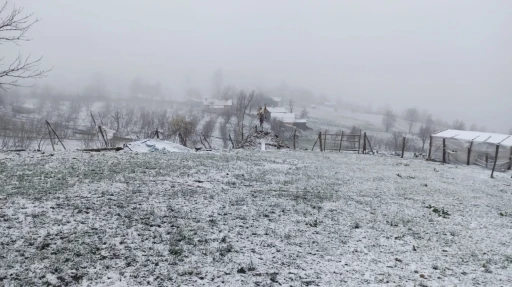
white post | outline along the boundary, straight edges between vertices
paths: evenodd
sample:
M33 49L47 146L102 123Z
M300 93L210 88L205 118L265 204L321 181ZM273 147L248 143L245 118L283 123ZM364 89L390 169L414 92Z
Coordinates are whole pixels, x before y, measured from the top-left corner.
M265 151L265 143L263 140L261 143L261 151Z

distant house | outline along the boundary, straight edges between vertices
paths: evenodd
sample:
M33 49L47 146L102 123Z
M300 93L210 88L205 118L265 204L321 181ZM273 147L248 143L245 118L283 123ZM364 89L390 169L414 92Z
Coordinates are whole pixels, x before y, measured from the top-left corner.
M307 124L307 120L305 119L295 119L293 125L294 126L299 129L302 130L307 130L308 128L306 124Z
M274 120L274 119L279 120L285 123L293 123L295 120L295 114L293 113L273 113L271 119Z
M233 104L233 100L231 99L227 99L221 100L217 99L205 98L203 101L203 109L206 111L213 113L221 113L226 110L231 108Z
M270 121L271 120L273 116L279 116L279 114L282 114L287 113L286 109L283 107L267 107L267 109L265 112L265 116L268 121Z
M267 112L266 110L265 114L267 121L276 120L282 121L284 123L288 125L294 126L302 130L306 130L307 128L306 124L307 120L305 119L297 119L295 113L288 113L286 109L282 107L278 107L268 108L267 106Z

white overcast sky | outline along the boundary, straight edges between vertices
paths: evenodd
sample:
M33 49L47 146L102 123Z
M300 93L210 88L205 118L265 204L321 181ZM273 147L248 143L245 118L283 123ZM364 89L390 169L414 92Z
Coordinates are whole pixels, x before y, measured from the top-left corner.
M225 71L225 83L245 87L271 87L285 81L288 85L306 87L318 94L324 94L365 105L371 102L374 107L386 105L400 109L413 106L427 109L449 121L458 118L504 132L512 125L512 1L479 1L461 0L439 1L272 1L260 0L249 1L91 0L19 0L14 2L43 20L28 33L34 40L20 47L0 46L6 55L20 49L24 52L44 56L44 65L54 67L50 77L37 83L80 87L97 71L109 78L127 82L138 76L154 82L160 81L164 87L180 93L188 86L196 86L206 92L210 91L213 72L218 69Z

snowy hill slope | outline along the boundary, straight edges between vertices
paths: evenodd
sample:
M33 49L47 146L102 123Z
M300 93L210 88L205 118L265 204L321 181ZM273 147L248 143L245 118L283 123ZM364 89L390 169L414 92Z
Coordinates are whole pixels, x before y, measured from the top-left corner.
M386 285L425 286L508 286L512 284L512 192L510 172L497 175L497 179L491 180L487 170L434 163L419 160L340 153L296 152L257 152L237 151L229 153L101 153L58 152L53 155L37 153L2 153L0 160L0 278L5 285L43 285L146 286L169 285L204 286L378 286Z

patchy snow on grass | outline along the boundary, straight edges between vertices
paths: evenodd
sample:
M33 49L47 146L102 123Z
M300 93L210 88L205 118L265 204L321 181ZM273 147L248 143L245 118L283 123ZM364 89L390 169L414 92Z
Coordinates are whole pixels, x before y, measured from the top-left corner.
M512 286L512 191L510 173L499 173L491 180L488 171L475 167L445 165L420 160L346 153L237 151L226 153L98 153L58 152L53 154L31 153L11 153L0 158L0 280L6 286L63 285L88 286L373 286Z
M128 143L129 150L139 152L190 152L190 149L179 144L161 140L155 139L144 139L146 140L141 140L130 143Z

